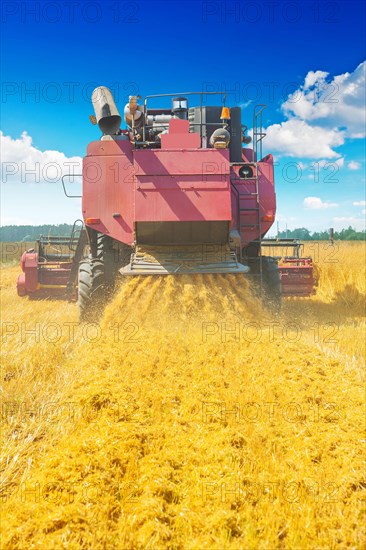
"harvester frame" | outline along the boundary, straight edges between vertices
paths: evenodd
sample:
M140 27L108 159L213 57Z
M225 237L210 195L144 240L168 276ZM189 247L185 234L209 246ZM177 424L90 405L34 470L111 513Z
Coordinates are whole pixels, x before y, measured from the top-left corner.
M41 237L38 243L38 252L32 249L24 253L21 261L22 273L18 281L18 294L39 297L56 295L78 300L82 320L89 318L94 307L112 291L119 272L123 275L149 275L191 273L246 273L250 271L258 276L261 289L265 282L275 296L310 296L314 291L315 282L311 258L300 258L301 244L293 242L293 256L264 256L261 249L270 243L264 237L274 222L276 207L272 154L263 157L262 144L265 134L262 121L265 104L256 105L253 111L253 148L243 147L252 141L246 134L248 127L242 124L240 107L226 108L227 92L189 92L178 94L158 94L146 96L141 107L136 96L131 96L124 110L127 130L120 130L121 118L109 89L102 87L94 90L92 98L96 115L95 119L103 133L101 140L90 142L83 164L82 212L85 226L76 242L74 227L70 240L74 249L74 256L55 258L43 250L46 241ZM172 108L148 109L147 101L172 97ZM203 105L203 97L220 94L223 107ZM200 96L199 106L188 108L188 96ZM48 237L48 243L66 242L66 238ZM66 196L75 197L66 191L64 176L62 182ZM90 254L84 255L87 240ZM94 169L98 176L91 176Z

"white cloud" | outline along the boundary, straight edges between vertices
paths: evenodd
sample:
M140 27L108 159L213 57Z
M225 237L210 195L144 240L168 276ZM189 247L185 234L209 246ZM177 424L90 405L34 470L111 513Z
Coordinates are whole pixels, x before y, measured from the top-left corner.
M301 158L320 159L334 159L341 156L335 149L344 144L346 139L365 137L366 112L364 98L366 61L358 66L353 72L330 77L328 73L320 70L309 71L305 77L304 82L295 92L289 95L286 101L282 104L281 109L287 119L283 123L270 125L266 130L266 146L278 154ZM358 169L356 161L349 161L349 169Z
M304 207L308 209L318 210L323 209L334 208L340 206L336 203L326 202L327 201L323 202L319 197L306 197L303 202Z
M352 203L354 207L355 206L366 206L366 201L364 200L360 200L362 201L355 201Z
M31 137L25 132L17 139L5 136L0 131L2 155L2 163L1 216L2 224L31 225L38 225L44 223L71 223L77 218L81 218L81 199L70 199L65 197L60 180L63 174L81 174L82 161L80 157L67 157L63 152L50 150L42 151L33 146ZM80 194L80 178L75 178L75 184L68 177L65 182L68 193L76 195Z
M60 181L61 177L65 174L81 174L82 166L82 161L81 157L68 157L62 152L51 150L42 151L36 148L32 143L32 138L24 131L19 139L14 139L9 136L5 136L0 131L2 160L1 182L28 183L40 183L44 182L55 183Z
M266 146L267 150L278 152L291 157L308 158L318 159L339 157L340 155L331 148L344 144L344 133L337 129L326 129L308 124L304 121L296 119L291 119L280 124L274 124L266 129Z
M366 111L365 106L365 76L366 62L362 62L352 73L347 72L331 78L327 72L321 71L309 71L305 78L304 84L287 99L282 106L283 112L289 117L295 117L307 121L316 121L318 125L332 129L345 126L348 137L356 138L365 136Z
M351 170L358 170L361 166L361 164L359 162L355 161L350 161L347 166Z
M340 158L336 160L335 160L333 164L335 164L340 168L342 168L344 165L344 157L342 157Z
M323 81L328 75L328 73L323 71L317 70L319 71L309 71L305 77L304 86L305 89L310 89L316 82Z
M364 209L360 212L364 215L366 214L366 209Z

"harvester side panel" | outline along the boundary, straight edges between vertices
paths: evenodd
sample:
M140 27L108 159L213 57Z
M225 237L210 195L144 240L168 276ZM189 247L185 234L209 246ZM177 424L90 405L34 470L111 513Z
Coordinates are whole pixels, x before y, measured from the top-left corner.
M119 241L130 245L133 241L134 201L134 172L132 146L129 141L109 140L89 143L87 154L83 162L83 197L82 201L83 215L86 225L102 233L109 235ZM87 218L99 219L100 223L89 224Z

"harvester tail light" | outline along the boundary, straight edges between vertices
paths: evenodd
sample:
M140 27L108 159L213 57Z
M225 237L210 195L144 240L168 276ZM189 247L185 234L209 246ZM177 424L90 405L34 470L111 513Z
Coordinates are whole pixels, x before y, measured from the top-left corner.
M96 225L100 224L101 220L99 218L87 217L85 221L86 224L89 225Z
M268 222L273 222L274 220L274 215L272 214L268 214L266 215L265 215L261 217L261 221Z

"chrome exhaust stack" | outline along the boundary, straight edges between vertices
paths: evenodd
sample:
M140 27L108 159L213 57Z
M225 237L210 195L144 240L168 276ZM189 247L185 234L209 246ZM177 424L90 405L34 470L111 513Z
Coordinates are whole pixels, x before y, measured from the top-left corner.
M92 101L96 117L96 120L100 129L104 135L116 135L119 131L122 119L114 101L111 91L107 87L101 86L95 89L92 94Z

